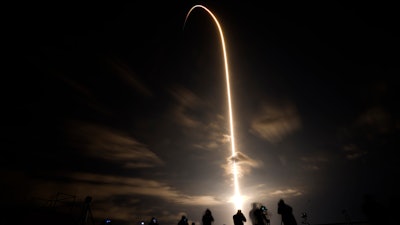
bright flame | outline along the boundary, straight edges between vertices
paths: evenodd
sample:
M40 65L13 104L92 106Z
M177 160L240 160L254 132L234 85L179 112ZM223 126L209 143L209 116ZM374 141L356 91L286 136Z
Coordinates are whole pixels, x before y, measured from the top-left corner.
M227 92L229 111L230 130L231 136L231 141L232 159L236 156L235 146L234 133L233 124L232 107L230 89L230 85L229 72L227 56L225 45L224 37L222 29L217 19L214 15L209 9L204 6L200 5L194 5L189 11L186 16L184 26L185 26L187 19L192 11L196 8L201 8L210 14L217 26L219 31L223 52L226 80L227 88ZM232 162L232 170L234 182L234 186L235 192L233 199L236 209L242 209L242 198L240 194L239 186L238 175L236 160L234 159Z

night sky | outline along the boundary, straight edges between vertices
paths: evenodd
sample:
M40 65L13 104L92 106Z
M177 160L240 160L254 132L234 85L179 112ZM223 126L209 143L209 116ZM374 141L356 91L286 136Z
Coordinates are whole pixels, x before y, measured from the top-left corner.
M231 200L234 193L232 184L230 130L224 64L218 30L210 15L200 8L193 10L183 30L184 18L193 5L202 4L213 12L221 24L225 37L228 56L236 149L239 155L240 187L244 200L243 211L248 220L244 225L252 225L249 214L253 202L267 206L272 225L280 224L281 218L277 211L277 202L282 199L293 208L297 223L301 224L301 213L307 212L310 224L345 222L344 209L353 221L365 221L370 219L363 209L367 195L377 202L371 215L382 219L399 207L399 192L400 162L398 158L400 121L398 93L399 57L399 15L394 4L329 2L319 3L280 3L237 1L179 1L172 3L98 3L88 4L34 3L9 6L3 30L3 57L1 100L2 108L1 131L1 204L3 209L17 208L35 199L52 199L58 192L76 196L77 202L83 202L87 195L93 198L91 208L97 225L106 217L121 225L137 225L142 219L147 223L154 215L161 225L176 225L183 214L188 216L189 221L201 225L201 217L207 208L212 211L216 225L233 225L232 215L237 212Z

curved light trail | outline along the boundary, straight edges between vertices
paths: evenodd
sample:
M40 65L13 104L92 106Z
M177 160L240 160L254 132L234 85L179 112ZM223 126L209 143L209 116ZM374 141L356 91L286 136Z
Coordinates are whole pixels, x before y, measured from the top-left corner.
M230 134L231 145L232 157L231 155L232 163L232 169L234 184L234 189L235 194L233 200L236 209L242 209L242 198L240 192L239 186L238 175L236 160L236 155L235 144L233 124L232 108L230 88L230 81L228 63L227 54L223 32L221 27L216 17L209 9L202 5L196 5L191 8L187 14L185 19L184 26L185 27L187 19L192 11L196 8L201 8L205 10L213 19L218 28L220 36L223 53L223 55L225 70L227 89L228 104L229 110Z

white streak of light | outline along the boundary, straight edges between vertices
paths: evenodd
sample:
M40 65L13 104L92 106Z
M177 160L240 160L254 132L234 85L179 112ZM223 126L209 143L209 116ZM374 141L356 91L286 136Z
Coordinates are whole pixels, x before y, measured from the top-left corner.
M229 112L231 143L232 159L233 157L232 164L233 168L232 168L234 183L235 195L233 200L235 205L236 209L242 209L242 198L240 194L238 176L236 161L235 156L236 156L234 135L232 109L231 97L230 88L230 81L228 64L227 55L224 38L223 32L221 27L217 19L214 15L209 9L204 6L200 5L194 5L189 11L186 16L184 26L185 26L187 19L192 11L196 8L202 8L210 14L217 26L219 31L223 51L225 70L226 79L227 87L227 92Z

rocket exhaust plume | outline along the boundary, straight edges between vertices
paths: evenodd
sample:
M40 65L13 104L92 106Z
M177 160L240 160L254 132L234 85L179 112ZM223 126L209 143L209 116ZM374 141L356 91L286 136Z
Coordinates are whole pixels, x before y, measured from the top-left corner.
M183 28L185 26L188 18L190 14L194 9L199 8L203 9L211 16L218 28L222 46L224 63L227 89L227 93L229 112L230 132L231 148L232 170L234 185L234 193L233 200L236 209L242 209L242 198L240 193L238 177L237 164L237 159L236 155L235 144L233 124L232 107L230 89L230 81L228 63L227 54L225 46L225 42L223 32L221 27L216 17L209 9L202 5L194 5L189 11L186 16Z

